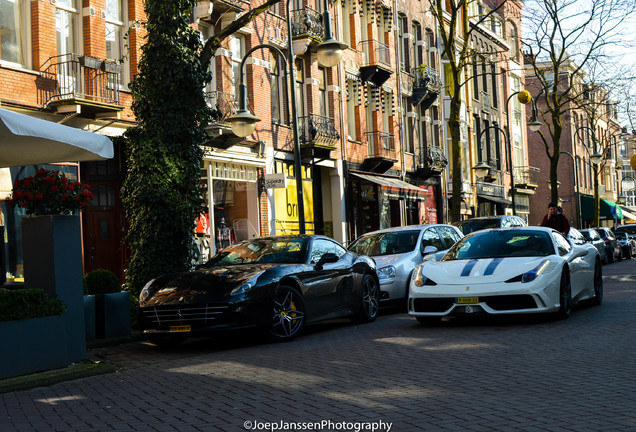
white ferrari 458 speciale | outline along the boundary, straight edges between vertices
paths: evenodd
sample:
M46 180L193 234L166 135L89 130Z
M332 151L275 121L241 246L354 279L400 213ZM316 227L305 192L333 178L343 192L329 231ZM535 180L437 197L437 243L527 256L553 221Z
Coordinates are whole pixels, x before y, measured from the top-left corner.
M603 293L601 262L596 248L589 244L575 245L560 232L545 227L521 227L478 231L467 236L458 242L438 261L426 261L415 269L409 288L408 312L422 323L432 323L445 317L484 313L494 315L505 314L554 313L561 318L567 318L574 304L586 300L594 304L601 304Z

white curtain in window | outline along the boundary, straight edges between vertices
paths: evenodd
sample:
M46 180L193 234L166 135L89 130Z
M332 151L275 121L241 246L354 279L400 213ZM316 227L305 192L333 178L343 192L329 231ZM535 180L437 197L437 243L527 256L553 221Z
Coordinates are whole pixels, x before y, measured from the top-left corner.
M26 33L24 26L24 11L25 3L15 0L0 0L0 40L1 46L0 59L19 64L25 64L25 57L24 50Z

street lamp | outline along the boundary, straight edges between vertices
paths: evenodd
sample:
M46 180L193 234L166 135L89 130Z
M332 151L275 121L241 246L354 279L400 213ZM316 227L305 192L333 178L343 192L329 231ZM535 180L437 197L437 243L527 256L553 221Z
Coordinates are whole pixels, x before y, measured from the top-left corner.
M598 178L598 172L599 166L603 158L602 154L599 153L597 147L597 142L594 129L588 126L583 125L578 127L574 132L574 136L576 137L579 130L587 129L591 133L594 149L594 153L590 154L584 142L583 147L587 153L593 165L594 183L594 217L593 226L600 226L600 202ZM578 178L576 180L578 183Z
M580 205L580 192L578 178L579 180L578 168L574 156L569 152L565 151L561 151L560 154L564 154L569 156L572 160L574 168L575 176L575 196L576 214L577 228L581 228L581 224L582 220Z
M532 117L528 125L531 130L535 132L538 131L542 124L537 120L537 111L535 102L530 93L526 90L520 90L512 93L506 100L506 127L507 131L496 125L491 125L483 130L478 137L478 142L481 142L482 135L489 129L494 129L502 133L504 136L506 146L507 158L507 162L510 172L510 180L512 209L513 215L516 215L516 208L515 185L513 164L512 155L512 146L510 138L509 111L509 102L513 96L518 95L518 101L524 105L532 101ZM474 169L478 172L477 169L478 164ZM483 178L487 173L482 176Z
M299 222L299 234L306 234L305 225L304 202L302 182L302 164L301 159L295 89L295 57L292 44L293 39L290 6L291 0L286 1L286 21L288 34L287 61L285 68L286 74L288 78L290 95L287 101L292 109L292 132L294 144L294 174L296 178L298 218ZM244 80L245 63L250 53L257 49L268 48L278 53L282 59L286 58L277 47L267 44L260 44L249 51L241 61L240 70L239 107L236 114L228 118L234 133L240 137L247 137L255 131L255 123L260 121L261 119L249 113L247 109L247 87ZM319 62L326 67L331 67L339 63L343 56L343 50L349 46L338 41L333 37L331 26L331 19L327 0L324 0L323 20L325 32L323 41L315 47L312 51L316 53Z
M488 173L491 168L490 165L489 165L482 161L481 161L475 165L472 169L474 170L477 177L484 177L489 174Z

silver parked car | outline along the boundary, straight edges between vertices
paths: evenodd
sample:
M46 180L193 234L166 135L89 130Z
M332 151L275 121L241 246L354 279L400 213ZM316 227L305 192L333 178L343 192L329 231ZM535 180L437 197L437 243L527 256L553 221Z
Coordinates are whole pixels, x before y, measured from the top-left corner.
M377 272L380 282L380 299L384 302L401 300L406 301L410 279L413 271L423 260L425 256L447 250L464 236L456 226L441 224L431 224L429 225L416 225L390 228L367 233L359 237L350 245L349 250L360 255L367 255L373 257L377 265Z
M592 234L588 230L584 232L580 231L573 227L570 227L567 237L571 240L574 245L582 245L587 243L594 246L599 253L599 257L602 263L607 263L607 255L605 245L601 237L596 231L592 230Z
M592 229L584 229L579 231L588 243L592 244L599 251L599 255L603 264L607 264L610 260L607 251L604 240L596 230Z

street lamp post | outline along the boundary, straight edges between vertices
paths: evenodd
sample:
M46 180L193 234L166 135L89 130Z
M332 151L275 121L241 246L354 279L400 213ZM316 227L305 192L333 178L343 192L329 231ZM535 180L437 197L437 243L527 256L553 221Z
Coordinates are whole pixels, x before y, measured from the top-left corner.
M292 116L291 122L294 147L294 170L297 192L297 204L299 228L299 234L305 234L306 230L305 225L304 200L302 182L302 166L297 113L295 87L295 56L293 51L291 13L290 8L291 0L286 1L286 21L288 34L287 61L285 68L289 83L289 97L287 101L291 106ZM271 49L278 53L281 58L285 59L284 55L277 47L267 44L260 44L249 51L242 60L240 68L239 107L236 114L227 119L232 125L232 130L237 136L246 137L254 133L255 123L261 120L257 117L251 115L247 109L247 87L244 80L244 71L245 63L250 53L257 49L266 48ZM317 55L318 60L324 67L331 67L337 64L342 60L343 52L347 45L336 40L333 36L331 28L331 18L328 4L328 0L324 0L323 20L325 33L324 39L313 50Z
M579 180L578 168L574 156L569 152L565 151L561 151L560 154L564 154L569 156L572 160L572 163L574 167L575 177L575 194L576 222L577 228L581 229L581 224L582 216L581 218L580 199L580 194L579 185L578 178Z
M583 146L588 155L593 166L594 188L594 217L593 226L600 226L600 199L598 179L598 169L603 157L600 153L598 153L596 136L593 128L584 125L578 127L573 134L576 138L579 130L587 129L591 133L594 149L594 153L590 154L585 143ZM578 178L576 180L578 183ZM576 145L575 141L574 145Z
M519 102L526 104L532 101L532 116L531 120L528 124L531 130L536 132L541 126L541 124L537 118L537 113L535 101L526 90L513 92L507 99L506 104L506 127L507 131L496 125L489 126L482 131L481 132L478 138L478 142L481 142L482 135L489 129L495 129L504 135L507 155L507 162L510 172L510 181L511 193L512 209L513 215L516 215L515 182L512 155L512 146L510 138L509 103L513 96L518 95Z

